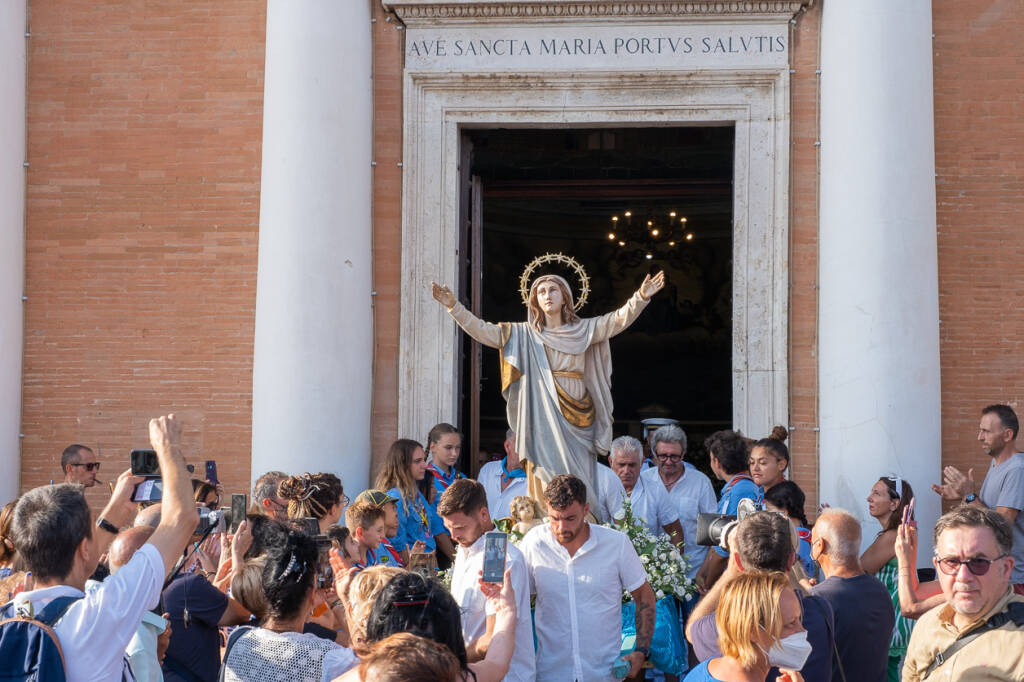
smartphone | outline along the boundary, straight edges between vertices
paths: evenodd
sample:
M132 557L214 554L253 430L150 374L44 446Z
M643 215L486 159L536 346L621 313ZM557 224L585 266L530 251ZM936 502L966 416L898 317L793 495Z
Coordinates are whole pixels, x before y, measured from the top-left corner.
M160 478L160 472L159 462L156 452L152 450L137 449L130 452L130 466L132 475L137 476L144 476L148 478Z
M504 579L507 543L507 534L499 531L492 531L485 534L484 556L482 570L482 581L492 583L501 583Z
M231 499L231 533L235 533L241 521L245 519L248 503L246 494L232 494Z
M162 498L162 480L151 478L137 485L134 490L132 497L132 501L137 502L147 502L160 501Z
M206 460L205 465L205 470L206 480L213 485L216 486L220 484L217 475L217 466L215 460Z
M319 521L313 517L306 517L302 519L301 529L307 534L314 537L320 534Z

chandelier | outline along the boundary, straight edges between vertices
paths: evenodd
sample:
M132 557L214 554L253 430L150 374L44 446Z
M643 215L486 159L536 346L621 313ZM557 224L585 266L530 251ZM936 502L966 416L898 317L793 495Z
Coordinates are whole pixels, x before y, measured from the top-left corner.
M673 250L677 245L693 241L694 235L688 228L686 217L677 215L677 211L670 211L665 214L647 212L641 217L631 210L626 210L621 214L611 215L609 231L607 235L608 240L616 243L619 249L641 251L645 259L650 260L654 258L655 253Z

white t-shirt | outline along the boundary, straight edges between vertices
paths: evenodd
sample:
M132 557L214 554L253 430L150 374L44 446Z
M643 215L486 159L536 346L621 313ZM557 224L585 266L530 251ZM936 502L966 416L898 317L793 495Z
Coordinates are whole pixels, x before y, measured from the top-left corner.
M467 645L486 633L486 617L494 613L478 585L479 573L482 569L485 539L482 535L470 548L458 547L452 571L451 592L460 609L464 639ZM506 565L511 571L511 579L516 598L517 616L514 641L515 646L508 673L503 679L508 682L532 682L535 678L535 661L530 599L531 592L528 572L522 552L513 544L507 543Z
M64 585L43 588L22 593L14 602L30 601L37 615L52 599L68 596L80 597L56 624L54 629L63 650L68 679L77 682L107 682L121 680L127 666L126 649L142 621L143 613L157 606L165 570L163 559L155 546L147 543L123 566L87 594L73 587Z
M598 502L599 500L600 510L592 510L601 523L611 523L614 513L621 509L621 502L625 492L622 482L611 468L602 464L598 463L596 467L597 471L596 481Z
M679 520L679 514L663 485L647 480L643 476L639 476L635 485L628 497L630 501L634 515L644 523L654 535L665 535L664 527L673 522ZM626 499L625 490L622 499Z
M513 478L504 491L501 490L502 466L501 461L491 461L483 465L479 471L477 480L484 487L487 498L489 512L492 518L497 519L511 516L510 506L513 499L518 496L524 496L528 494L526 478Z
M535 622L538 644L536 665L538 682L612 682L611 668L621 650L621 606L623 590L633 592L647 581L647 575L628 537L618 531L590 523L590 537L572 557L553 535L548 523L531 529L520 544L528 567L532 589L537 596Z
M226 682L276 682L281 679L295 682L328 682L341 675L358 663L358 659L350 649L311 633L287 632L277 632L261 628L254 628L241 636L233 645L224 664L224 678Z
M710 481L706 475L687 463L683 475L678 479L670 490L666 489L661 479L657 468L645 469L640 475L640 479L654 487L660 486L666 492L669 499L674 505L684 532L684 553L689 557L690 569L687 574L692 579L705 559L708 548L696 544L697 518L698 513L717 513L717 501Z

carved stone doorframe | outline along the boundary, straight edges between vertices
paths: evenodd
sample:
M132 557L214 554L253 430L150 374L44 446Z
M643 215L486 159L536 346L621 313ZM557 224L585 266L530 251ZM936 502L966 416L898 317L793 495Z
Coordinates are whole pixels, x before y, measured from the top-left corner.
M451 421L458 412L457 327L445 310L430 297L429 282L458 283L460 130L466 128L577 128L723 125L735 128L733 216L733 310L732 397L734 426L752 434L767 433L773 424L788 424L788 373L789 69L776 63L765 68L678 70L578 70L473 72L456 70L406 71L404 85L403 217L398 426L399 436L421 438L436 422ZM487 0L463 3L400 2L412 22L435 20L458 4L473 12L493 11L498 4ZM621 7L716 5L772 7L785 15L786 24L800 2L712 3L617 3ZM600 3L503 3L519 7L604 6ZM503 24L516 23L515 17L504 16ZM687 377L674 377L682 387Z

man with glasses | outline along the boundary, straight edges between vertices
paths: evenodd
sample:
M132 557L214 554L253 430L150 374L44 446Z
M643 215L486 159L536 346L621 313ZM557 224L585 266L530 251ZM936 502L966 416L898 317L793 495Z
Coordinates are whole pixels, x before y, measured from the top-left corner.
M708 548L696 544L697 515L701 513L716 513L717 501L710 481L707 476L688 463L683 462L687 441L685 432L678 425L667 425L655 430L652 440L656 467L644 470L639 477L647 485L659 485L664 488L675 507L684 534L684 553L689 557L690 567L687 574L692 579L704 560Z
M97 473L100 465L91 449L83 445L77 444L72 444L63 451L61 458L61 465L65 477L63 482L80 484L87 488L95 485Z
M993 510L964 505L942 516L934 528L935 566L945 603L922 616L913 630L908 647L902 677L903 682L915 682L926 679L975 680L1024 680L1024 598L1013 593L1010 582L1015 560L1010 554L1013 536L1010 526L1002 515Z
M259 476L253 487L253 504L256 511L272 518L282 521L287 521L287 504L278 494L278 488L281 481L289 477L286 473L279 471L271 471Z

